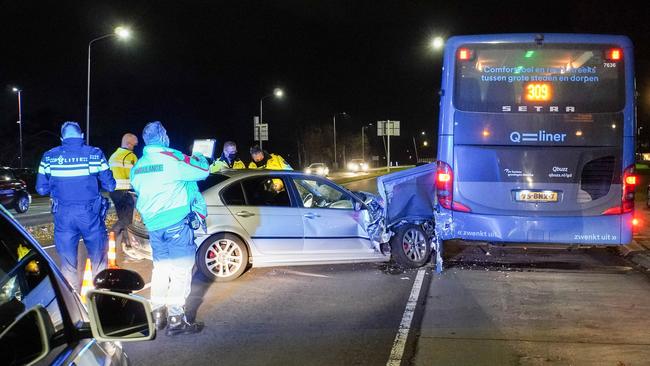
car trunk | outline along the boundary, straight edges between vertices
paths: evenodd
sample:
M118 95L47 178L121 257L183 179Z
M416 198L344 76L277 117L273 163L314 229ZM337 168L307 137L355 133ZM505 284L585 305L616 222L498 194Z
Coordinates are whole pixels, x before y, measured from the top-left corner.
M433 218L435 199L435 178L436 166L432 163L378 177L377 182L378 192L384 200L384 208L387 226L390 226L403 220L408 221L428 220Z

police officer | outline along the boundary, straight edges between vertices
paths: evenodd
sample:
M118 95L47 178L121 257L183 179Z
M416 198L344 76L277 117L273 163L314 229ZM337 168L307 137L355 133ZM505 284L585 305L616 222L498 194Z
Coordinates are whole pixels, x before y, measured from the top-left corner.
M203 324L190 321L185 316L184 303L191 290L191 279L196 249L193 229L189 224L196 222L193 208L200 206L205 207L196 182L205 179L209 174L209 166L207 161L202 155L189 157L174 149L169 148L169 139L163 126L158 120L145 125L142 136L146 145L143 151L143 155L131 171L131 183L138 196L136 206L148 230L153 257L153 267L151 285L151 300L156 326L160 329L167 327L166 334L170 335L196 333L201 331Z
M65 122L61 128L62 145L49 150L44 154L40 163L36 184L36 191L43 196L49 194L52 200L52 212L54 216L54 242L60 259L62 274L77 291L80 286L80 278L77 266L78 262L77 256L79 239L82 237L95 274L104 269L107 263L107 233L104 220L109 203L99 192L100 187L110 192L115 189L116 184L102 151L98 148L84 144L84 136L77 122Z
M250 148L251 159L252 160L249 165L249 169L259 169L282 170L292 170L292 168L280 155L274 154L270 154L263 150L258 146L254 146Z
M216 173L224 169L244 169L246 168L245 164L241 161L237 155L237 147L235 143L231 141L226 141L223 147L223 151L220 157L214 161L210 167L210 174Z
M111 229L116 235L117 243L121 243L123 238L123 232L132 221L134 205L134 201L131 194L130 171L138 159L133 151L138 142L137 137L131 133L127 133L122 136L121 146L109 157L109 165L114 177L116 181L116 187L115 191L110 193L110 197L114 203L118 219Z

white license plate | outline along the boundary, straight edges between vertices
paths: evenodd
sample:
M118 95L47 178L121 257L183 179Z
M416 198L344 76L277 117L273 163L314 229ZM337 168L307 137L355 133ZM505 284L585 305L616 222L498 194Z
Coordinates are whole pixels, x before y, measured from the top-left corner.
M524 190L520 191L515 191L515 200L522 202L558 202L558 193L553 191L533 191Z

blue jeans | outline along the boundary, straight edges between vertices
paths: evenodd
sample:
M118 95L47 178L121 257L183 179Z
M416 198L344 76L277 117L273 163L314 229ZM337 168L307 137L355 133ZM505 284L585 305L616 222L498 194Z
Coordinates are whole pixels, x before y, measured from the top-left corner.
M194 232L184 220L168 227L149 232L150 242L153 258L153 266L151 286L151 303L154 310L166 305L169 315L182 315L184 311L183 307L191 289L191 282L192 270L195 260L196 247L194 243Z
M82 237L92 266L93 277L107 266L107 232L104 221L100 218L98 209L94 202L86 203L59 203L57 210L54 214L54 242L61 263L60 268L65 278L76 290L80 290L81 280L80 272L78 268L78 243Z

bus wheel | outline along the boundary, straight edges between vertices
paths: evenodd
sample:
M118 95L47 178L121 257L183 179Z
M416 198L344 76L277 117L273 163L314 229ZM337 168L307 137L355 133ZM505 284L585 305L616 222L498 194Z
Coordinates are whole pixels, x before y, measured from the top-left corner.
M429 259L431 252L431 247L427 239L427 235L419 225L407 224L400 227L395 235L391 239L391 250L392 258L400 265L406 268L415 268L423 266Z

